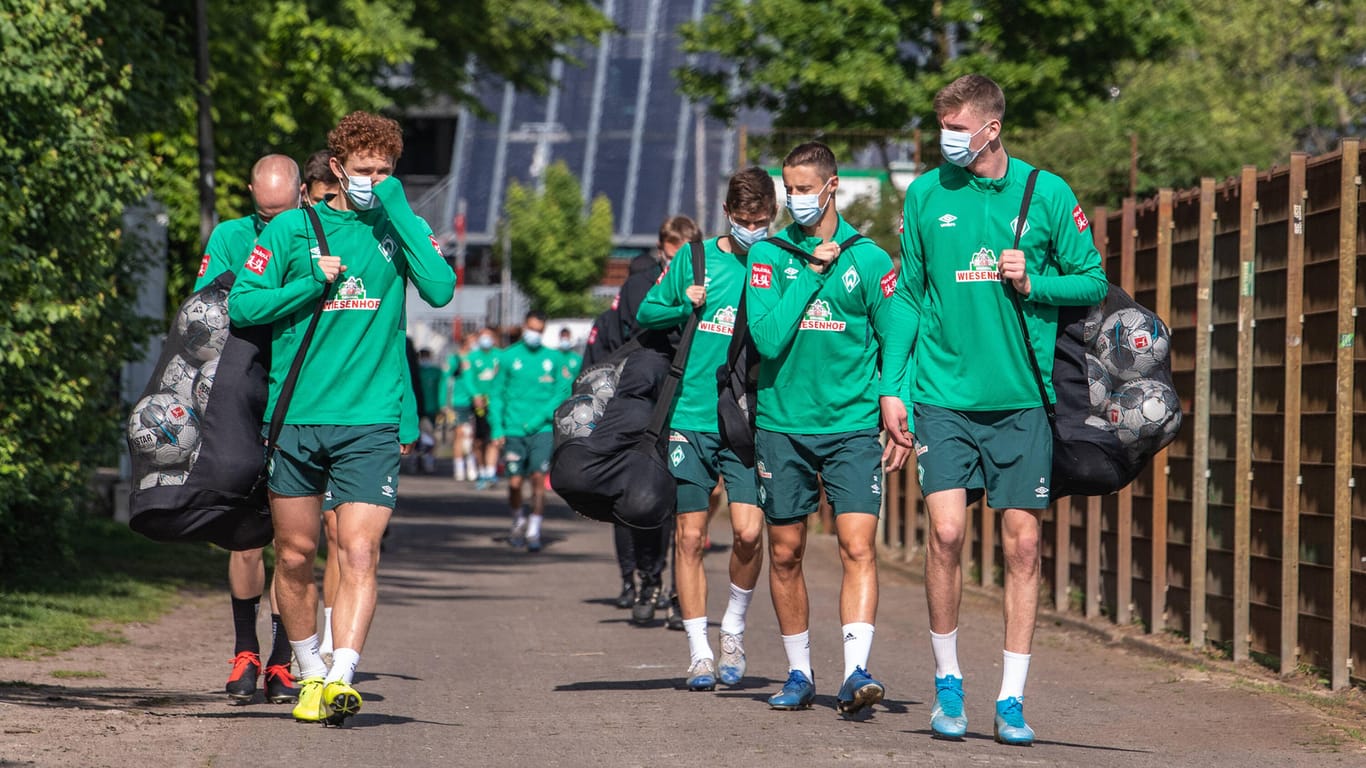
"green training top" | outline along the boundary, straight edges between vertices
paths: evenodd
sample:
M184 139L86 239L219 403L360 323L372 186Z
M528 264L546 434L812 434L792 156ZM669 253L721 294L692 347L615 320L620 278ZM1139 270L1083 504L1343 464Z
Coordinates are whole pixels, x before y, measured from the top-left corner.
M996 272L1000 253L1013 245L1014 231L1031 165L1011 157L1003 179L982 179L959 167L946 164L914 180L905 201L901 276L893 304L896 321L885 346L883 395L900 395L905 401L967 411L1008 410L1041 406L1039 391L1010 295ZM1032 292L1021 303L1050 401L1055 400L1051 379L1059 305L1093 306L1104 298L1109 286L1084 213L1067 182L1052 173L1039 172L1021 243Z
M284 422L297 425L362 425L399 423L401 398L408 364L401 330L405 327L405 278L413 282L424 301L438 308L452 299L456 280L425 222L410 210L398 178L390 177L374 187L380 205L370 211L336 211L326 204L316 205L331 254L339 256L346 270L337 279L300 372L295 395ZM304 210L290 210L272 220L240 272L229 298L229 316L238 325L272 324L273 336L268 414L272 412L281 387L325 283L314 261L318 248L313 228Z
M716 371L725 361L735 322L739 303L748 273L744 256L724 251L719 247L720 237L705 242L704 254L706 298L671 414L670 426L675 429L714 433L718 432ZM637 314L640 327L662 329L671 328L685 323L694 308L685 291L694 283L693 263L688 253L680 251L660 280L646 295Z
M582 356L572 349L563 349L559 350L561 356L560 373L562 385L560 399L561 401L569 397L572 393L573 384L582 366Z
M821 274L804 261L766 240L754 245L748 253L748 279L745 287L748 325L760 359L756 425L766 430L790 434L830 434L879 427L878 360L881 339L886 337L892 317L889 300L897 281L889 255L871 240L863 239L842 252ZM775 236L811 254L822 240L808 236L794 223ZM857 231L840 217L833 242L843 242Z
M540 345L533 348L520 340L502 351L493 388L490 418L491 436L496 437L533 435L551 429L553 413L563 399L564 386L561 371L563 361L559 350Z
M258 238L267 225L254 213L249 216L220 222L212 231L205 249L193 291L200 290L221 274L229 271L240 272L242 265L247 261Z
M461 356L452 356L452 366L459 366L460 374L454 377L453 394L453 406L458 407L469 407L472 403L473 397L480 394L490 397L497 373L501 351L495 347L487 350L476 347Z

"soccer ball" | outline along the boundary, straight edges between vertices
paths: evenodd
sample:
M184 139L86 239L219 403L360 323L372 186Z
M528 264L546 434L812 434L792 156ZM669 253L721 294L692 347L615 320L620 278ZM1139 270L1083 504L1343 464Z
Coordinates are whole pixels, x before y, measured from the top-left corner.
M161 376L160 385L162 391L173 394L179 399L185 402L190 402L193 386L197 372L195 366L181 355L175 354L170 358Z
M1124 384L1111 398L1106 411L1108 421L1114 426L1116 434L1125 445L1133 445L1143 441L1156 440L1159 447L1170 441L1179 429L1181 418L1181 405L1174 390L1165 383L1151 379L1139 378Z
M1117 311L1107 316L1101 324L1095 346L1096 355L1104 364L1113 377L1126 381L1152 375L1166 359L1170 347L1169 332L1157 317L1138 309L1129 307Z
M185 484L189 472L182 470L170 470L168 471L156 471L150 472L141 478L138 485L139 489L147 489L160 486L176 486Z
M219 361L215 358L203 364L199 369L193 380L191 397L196 413L203 415L206 409Z
M1088 385L1090 392L1090 406L1092 414L1099 414L1104 412L1106 403L1109 399L1113 385L1111 377L1100 359L1090 353L1086 354Z
M197 415L188 404L169 393L157 393L146 397L139 401L130 414L127 425L127 438L134 453L149 460L154 466L167 467L184 463L198 445L200 437Z
M588 395L575 395L565 402L557 411L555 420L557 428L563 437L570 438L585 437L591 434L595 428L598 415L598 406L593 397Z
M1114 432L1114 426L1105 418L1094 415L1088 415L1084 421L1084 425L1108 432Z
M183 341L185 352L196 361L205 362L217 358L229 333L229 322L226 299L226 295L215 293L190 298L176 315L175 329ZM223 300L212 300L221 295Z
M600 403L604 403L612 398L615 393L617 378L617 371L612 367L603 367L589 371L584 375L582 385L575 389L592 397Z
M1086 317L1083 322L1083 342L1089 346L1095 341L1099 334L1101 324L1104 318L1103 309L1103 305L1097 305L1090 308Z

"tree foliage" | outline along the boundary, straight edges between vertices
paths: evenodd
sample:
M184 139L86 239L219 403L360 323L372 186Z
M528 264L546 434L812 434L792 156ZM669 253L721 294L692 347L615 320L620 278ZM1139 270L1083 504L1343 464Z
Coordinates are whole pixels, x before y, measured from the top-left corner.
M1064 174L1085 204L1117 205L1129 192L1131 135L1137 136L1139 149L1137 195L1148 195L1160 187L1193 187L1203 175L1220 178L1235 174L1245 163L1265 167L1284 160L1294 148L1317 153L1335 148L1338 138L1361 131L1366 89L1366 73L1360 66L1361 51L1366 50L1366 2L1329 3L1256 0L1212 0L1199 6L1186 41L1171 56L1156 62L1129 63L1119 69L1112 94L1079 104L1020 136L1013 148L1028 160Z
M597 307L588 290L598 283L611 250L613 216L609 200L601 194L592 201L587 218L583 214L581 186L562 160L547 168L543 177L543 191L523 186L514 180L510 183L506 196L507 219L504 226L510 234L512 277L529 297L533 308L543 311L550 317L586 316L595 312Z
M1007 93L1009 121L1031 127L1048 115L1105 90L1121 62L1155 55L1171 44L1174 25L1185 14L1185 0L1134 3L1118 0L1076 3L1036 0L719 0L699 23L682 26L686 50L718 56L679 73L684 93L707 103L714 116L730 120L744 107L770 111L775 126L840 131L901 131L920 123L933 125L932 99L937 90L959 75L977 71L998 80Z
M121 416L114 374L147 329L134 318L131 306L133 269L120 244L121 215L126 203L143 197L150 169L129 140L116 132L115 109L130 88L130 70L106 58L102 41L84 25L100 0L47 0L44 13L32 13L31 3L0 0L0 108L0 225L0 291L8 305L0 315L0 454L0 575L26 560L40 560L60 552L66 525L82 500L80 492L94 465L113 460Z

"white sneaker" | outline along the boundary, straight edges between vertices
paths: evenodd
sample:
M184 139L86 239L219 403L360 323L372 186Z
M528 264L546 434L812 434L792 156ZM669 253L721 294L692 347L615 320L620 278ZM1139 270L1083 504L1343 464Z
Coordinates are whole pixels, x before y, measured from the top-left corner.
M720 653L718 666L720 681L727 685L737 685L743 677L746 670L746 656L743 644L743 635L730 633L722 631L720 635Z
M525 534L527 527L527 521L524 519L514 525L511 530L508 537L508 545L514 548L523 548L527 543Z

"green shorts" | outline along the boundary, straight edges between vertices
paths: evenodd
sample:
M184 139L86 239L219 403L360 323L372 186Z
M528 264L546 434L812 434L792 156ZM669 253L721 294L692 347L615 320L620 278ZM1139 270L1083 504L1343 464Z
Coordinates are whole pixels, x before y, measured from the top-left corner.
M453 407L455 424L460 425L473 422L474 417L474 410L472 406L468 405L458 406Z
M505 436L504 459L507 474L510 478L517 475L528 476L534 473L548 473L553 444L553 432L548 430L531 435L521 436Z
M325 507L356 502L394 508L397 494L400 454L397 425L283 425L268 471L269 490L284 496L310 496L326 494Z
M1042 509L1048 506L1052 458L1052 433L1043 407L997 411L957 411L936 406L916 404L914 410L917 471L922 492L925 496L938 491L962 488L968 491L970 501L976 501L984 488L988 502L993 509Z
M827 498L836 515L848 512L879 514L883 482L882 451L877 428L832 434L804 435L780 433L757 429L756 434L756 473L758 477L760 503L769 524L786 524L799 522L818 509L820 483L824 484Z
M672 430L669 437L668 456L671 471L677 482L677 512L704 511L708 509L710 494L719 477L724 479L729 503L759 505L754 470L745 467L733 453L722 446L718 433L683 430Z

